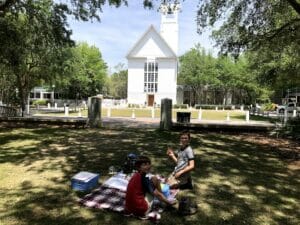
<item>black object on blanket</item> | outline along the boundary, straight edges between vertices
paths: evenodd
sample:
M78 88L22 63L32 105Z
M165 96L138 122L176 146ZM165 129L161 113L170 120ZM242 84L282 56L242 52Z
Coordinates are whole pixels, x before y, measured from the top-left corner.
M132 173L135 168L135 163L138 157L136 154L132 153L131 153L129 154L128 154L125 161L122 170L123 168L123 173L128 174Z

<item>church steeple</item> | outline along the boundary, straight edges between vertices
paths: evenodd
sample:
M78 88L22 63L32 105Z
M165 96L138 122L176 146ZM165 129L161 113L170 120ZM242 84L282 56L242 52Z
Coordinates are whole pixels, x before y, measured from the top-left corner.
M178 54L178 13L180 10L180 5L178 1L176 0L172 3L171 4L171 0L162 0L161 4L159 8L159 12L161 13L161 17L160 32L161 35L176 54Z

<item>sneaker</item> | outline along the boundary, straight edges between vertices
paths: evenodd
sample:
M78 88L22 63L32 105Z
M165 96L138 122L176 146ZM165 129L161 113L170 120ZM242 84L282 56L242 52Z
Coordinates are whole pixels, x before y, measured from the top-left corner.
M126 217L130 217L134 215L133 214L128 212L124 212L126 213L122 214Z
M156 212L152 211L154 212L150 212L148 215L149 220L151 220L153 222L158 222L161 218L161 217L160 213Z
M139 216L137 217L141 220L148 220L149 219L148 216L144 215L145 216Z

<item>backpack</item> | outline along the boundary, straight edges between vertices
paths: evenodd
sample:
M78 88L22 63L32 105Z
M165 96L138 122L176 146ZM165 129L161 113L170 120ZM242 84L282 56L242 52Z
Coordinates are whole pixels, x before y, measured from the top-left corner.
M179 214L184 216L186 215L190 215L194 214L198 211L198 207L196 203L197 202L192 201L192 199L188 197L182 197L179 201L178 212Z
M129 153L131 154L128 154L125 161L123 165L123 173L128 174L133 172L134 169L135 171L135 163L137 159L137 155L133 153Z

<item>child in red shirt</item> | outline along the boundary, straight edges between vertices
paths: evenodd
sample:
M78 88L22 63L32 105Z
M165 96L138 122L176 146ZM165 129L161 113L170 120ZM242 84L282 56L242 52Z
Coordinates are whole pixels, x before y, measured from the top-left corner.
M155 196L162 202L166 203L168 205L172 205L176 202L171 202L165 197L161 191L160 182L155 175L150 178L146 176L150 171L151 167L151 162L149 158L142 155L136 162L136 167L138 171L133 175L128 184L127 189L125 201L125 213L128 215L132 214L141 218L145 217L150 212L151 208L151 201Z

